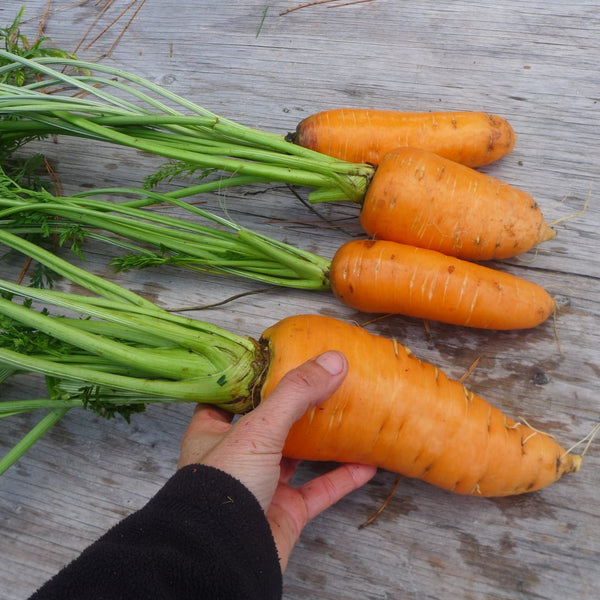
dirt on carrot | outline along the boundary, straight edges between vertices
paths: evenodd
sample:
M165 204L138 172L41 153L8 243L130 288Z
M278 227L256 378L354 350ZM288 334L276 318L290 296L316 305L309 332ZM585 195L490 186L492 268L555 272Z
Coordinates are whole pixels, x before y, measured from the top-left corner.
M430 152L414 148L400 148L387 154L379 166L368 188L360 215L361 226L370 236L436 250L445 254L471 260L501 259L518 255L554 237L555 233L545 222L539 205L531 195L498 179Z

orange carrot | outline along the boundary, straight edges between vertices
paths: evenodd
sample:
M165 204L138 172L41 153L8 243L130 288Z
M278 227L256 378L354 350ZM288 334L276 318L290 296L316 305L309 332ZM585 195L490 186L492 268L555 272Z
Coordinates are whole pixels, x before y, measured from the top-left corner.
M558 480L563 474L578 471L582 457L567 452L550 436L514 421L430 364L418 360L404 347L392 340L371 334L362 328L323 316L304 315L284 319L266 331L263 336L270 352L270 366L262 392L264 398L287 371L323 351L337 349L346 355L349 365L348 375L334 395L323 404L308 411L293 427L286 441L283 455L300 459L366 463L422 480L457 493L487 496L504 496L537 490Z
M409 146L425 149L468 166L476 167L488 164L508 154L514 148L516 137L513 128L504 118L482 112L463 111L459 112L431 112L417 113L364 109L353 109L346 108L325 111L312 115L299 123L295 133L289 135L288 139L302 146L348 162L379 164L385 154L398 147Z
M465 326L489 329L516 329L534 327L547 319L556 310L553 298L539 285L508 273L456 258L434 251L388 241L356 240L344 244L336 253L331 263L330 280L332 291L341 302L356 309L367 312L395 313Z
M387 154L379 166L368 188L360 215L361 226L369 234L375 237L432 249L450 255L470 260L483 260L505 258L518 255L554 237L555 233L545 222L539 206L529 194L500 180L427 151L413 148L401 148Z

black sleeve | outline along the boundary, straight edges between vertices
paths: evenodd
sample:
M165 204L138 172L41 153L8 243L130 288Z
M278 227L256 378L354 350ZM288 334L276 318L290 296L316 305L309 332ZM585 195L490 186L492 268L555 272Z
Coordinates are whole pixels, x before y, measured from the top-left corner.
M268 600L282 598L282 577L275 543L266 518L257 500L242 483L220 470L200 465L192 465L179 470L146 506L117 524L35 593L29 600L97 600L127 600L147 598L152 600L223 599Z

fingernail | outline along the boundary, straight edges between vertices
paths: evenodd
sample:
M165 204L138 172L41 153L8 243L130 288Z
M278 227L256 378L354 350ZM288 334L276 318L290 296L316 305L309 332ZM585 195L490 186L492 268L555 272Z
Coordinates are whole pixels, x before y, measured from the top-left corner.
M332 375L336 375L342 372L344 368L344 361L341 355L336 352L331 351L320 355L316 358L316 362L323 368Z

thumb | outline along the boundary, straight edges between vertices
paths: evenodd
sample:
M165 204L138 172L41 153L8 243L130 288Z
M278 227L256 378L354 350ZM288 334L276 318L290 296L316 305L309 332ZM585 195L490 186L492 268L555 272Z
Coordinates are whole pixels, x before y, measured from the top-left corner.
M271 502L281 476L281 456L285 441L291 427L308 409L324 401L332 395L342 382L347 372L347 362L344 356L338 352L326 352L310 360L287 373L263 402L256 408L239 419L225 435L221 443L217 444L204 459L204 463L224 470L240 480L257 498L265 511Z
M260 434L255 441L268 446L259 449L263 451L280 452L291 427L307 410L325 401L336 391L346 375L348 367L346 359L342 353L335 351L328 351L308 361L288 372L260 405L244 417L248 428L260 430Z

